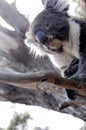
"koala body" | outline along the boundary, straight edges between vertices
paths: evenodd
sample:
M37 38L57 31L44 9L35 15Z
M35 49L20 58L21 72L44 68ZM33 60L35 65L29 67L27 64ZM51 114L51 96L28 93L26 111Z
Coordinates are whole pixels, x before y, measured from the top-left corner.
M64 68L67 69L70 65L74 58L77 58L79 61L77 72L75 70L74 73L71 75L73 79L86 81L86 40L86 24L84 21L78 20L72 17L67 14L68 5L67 5L65 0L48 0L45 8L34 20L30 28L31 37L33 38L35 43L28 44L32 51L36 52L36 54L40 56L44 56L47 55L54 66L58 68L60 71ZM70 96L72 92L72 96L74 91L68 90L68 96L72 99L75 97Z

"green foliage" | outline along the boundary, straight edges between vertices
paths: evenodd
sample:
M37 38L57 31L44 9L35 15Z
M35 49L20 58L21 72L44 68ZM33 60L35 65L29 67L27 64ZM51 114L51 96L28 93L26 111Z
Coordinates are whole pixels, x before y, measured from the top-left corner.
M83 126L80 130L86 130L86 121Z
M21 127L21 130L29 130L26 128L27 124L27 120L32 118L30 116L28 113L20 114L15 113L13 118L10 123L7 129L8 130L19 130Z
M6 130L4 128L0 128L0 130Z
M0 130L29 130L29 128L27 126L27 121L32 119L30 115L27 113L29 112L27 112L23 114L19 114L15 112L13 117L12 120L11 120L9 125L8 128L4 129L5 128L0 128ZM50 128L46 127L43 129L39 127L36 127L32 130L50 130L48 129Z
M47 127L43 129L39 128L41 127L36 127L32 130L49 130L49 128Z

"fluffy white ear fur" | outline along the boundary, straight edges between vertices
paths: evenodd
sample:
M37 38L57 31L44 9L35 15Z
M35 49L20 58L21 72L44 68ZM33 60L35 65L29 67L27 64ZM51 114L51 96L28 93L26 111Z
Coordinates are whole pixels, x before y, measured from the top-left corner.
M69 0L46 0L45 5L45 9L52 8L56 9L58 12L65 12L66 11L67 12L69 6L68 1Z
M34 58L42 57L46 56L46 52L44 50L42 46L41 48L41 45L31 40L33 39L30 39L30 36L27 31L26 35L25 44L30 50L30 53L34 55L36 57Z

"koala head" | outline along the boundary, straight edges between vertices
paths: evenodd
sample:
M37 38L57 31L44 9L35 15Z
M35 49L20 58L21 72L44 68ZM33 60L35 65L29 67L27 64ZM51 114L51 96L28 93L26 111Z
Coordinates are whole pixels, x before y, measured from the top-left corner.
M73 56L66 51L70 51L71 47L71 44L69 44L69 27L68 16L62 12L57 12L56 10L52 9L48 9L43 11L34 19L34 20L30 28L30 31L31 35L35 42L34 43L31 47L36 53L36 55L39 51L41 52L37 55L45 56L46 55L48 56L50 60L53 64L55 66L59 69L60 69L65 66L66 67L70 64L73 58Z
M49 1L46 7L42 12L38 14L32 23L30 27L30 33L33 40L34 38L34 43L29 43L28 45L32 51L36 54L40 56L44 56L47 55L52 63L58 68L60 69L65 66L68 66L71 62L73 60L73 56L70 53L71 48L71 44L69 44L69 33L70 35L69 18L70 18L67 14L67 6L64 6L64 3L61 2L64 0L56 0L57 1L59 2L55 3L55 0L54 0L49 0ZM51 3L53 4L49 4Z
M39 43L40 45L45 47L49 50L53 51L58 52L62 51L63 45L64 42L68 41L69 37L69 25L67 16L64 13L60 12L55 11L57 10L51 9L47 9L49 10L45 10L38 15L34 20L31 26L30 33L31 31L31 34L35 41Z

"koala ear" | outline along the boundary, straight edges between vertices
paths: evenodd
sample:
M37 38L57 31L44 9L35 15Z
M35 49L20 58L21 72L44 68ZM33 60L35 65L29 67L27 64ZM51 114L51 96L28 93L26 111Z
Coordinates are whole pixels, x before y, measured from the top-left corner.
M54 9L58 11L58 12L62 12L66 14L69 8L68 0L45 0L44 6L45 4L45 9Z

